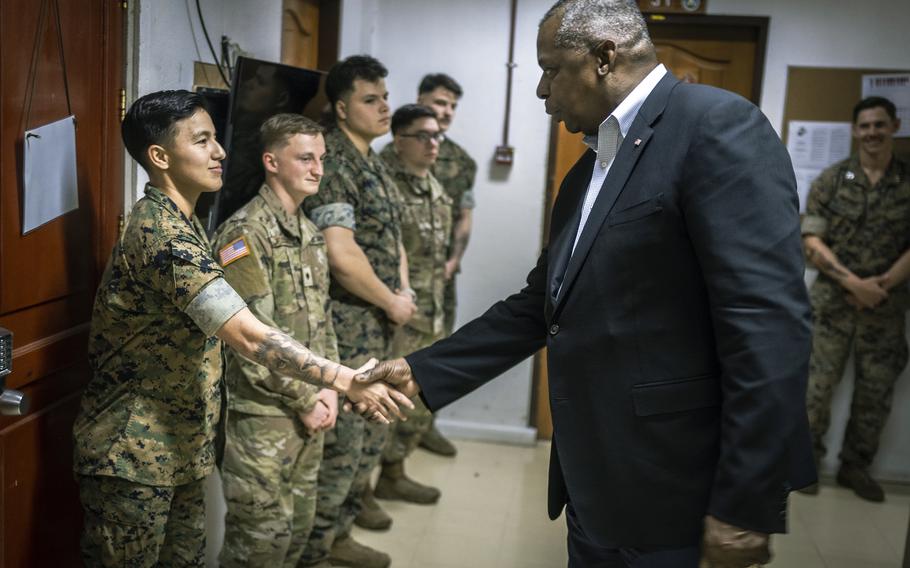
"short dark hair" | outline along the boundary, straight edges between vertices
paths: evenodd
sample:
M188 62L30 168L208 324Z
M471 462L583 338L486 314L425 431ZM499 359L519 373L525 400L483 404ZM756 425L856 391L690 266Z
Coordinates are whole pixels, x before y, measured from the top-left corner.
M858 118L858 116L862 111L880 107L884 109L893 122L897 120L896 106L893 102L886 98L878 96L871 96L861 100L861 101L856 104L853 110L853 123L855 124Z
M367 55L353 55L334 64L329 71L325 83L326 95L334 110L335 103L354 89L354 81L358 79L373 83L385 78L388 74L386 67L376 59Z
M176 132L175 126L176 122L190 117L200 109L208 111L204 98L199 94L184 90L168 90L146 94L135 101L128 110L121 125L121 133L124 145L132 158L148 171L146 152L149 146L163 144L171 140Z
M300 114L290 113L281 113L269 117L260 127L260 139L262 151L268 151L277 147L286 145L293 136L300 134L312 136L316 136L324 133L325 129L313 120Z
M391 130L393 135L398 133L399 131L408 127L417 120L423 118L430 118L437 119L436 113L430 108L426 106L418 104L406 104L396 110L391 119Z
M420 83L418 90L418 95L431 92L440 87L450 91L455 94L456 98L461 98L463 91L459 83L450 76L442 73L438 73L425 75Z

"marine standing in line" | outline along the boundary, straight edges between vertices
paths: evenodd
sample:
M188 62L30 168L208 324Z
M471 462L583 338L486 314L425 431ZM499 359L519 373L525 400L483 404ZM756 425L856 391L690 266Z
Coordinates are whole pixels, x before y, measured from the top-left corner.
M226 506L225 537L218 564L226 568L256 566L295 568L307 541L315 516L317 476L322 457L323 431L334 426L338 410L337 392L291 379L281 371L273 372L228 348L225 377L229 396L224 459L220 469ZM326 149L321 126L300 114L277 114L264 121L259 132L265 181L257 194L220 226L214 238L216 255L224 269L225 279L246 302L251 312L262 322L286 332L315 353L337 361L337 344L330 314L328 264L324 239L314 224L305 217L300 204L318 191Z
M445 267L448 257L451 234L452 200L429 170L437 160L442 133L434 111L426 106L410 104L397 109L392 118L393 142L385 147L380 155L393 173L401 196L401 221L403 242L408 258L410 284L417 297L417 313L407 324L398 329L393 342L394 356L403 356L428 346L446 336L444 317L446 283ZM422 435L428 431L432 423L432 414L417 397L414 410L407 411L408 421L395 423L383 454L381 473L374 492L377 498L428 504L437 502L441 492L436 488L421 484L409 478L404 472L404 461L416 447Z
M878 449L880 435L890 411L895 382L908 362L904 312L910 307L910 292L904 284L910 271L910 164L893 154L893 138L900 125L893 102L883 98L871 97L858 102L853 111L853 134L860 152L822 172L811 188L801 226L806 257L820 272L810 291L814 324L807 404L817 461L826 453L822 439L829 425L831 394L843 375L852 343L855 356L855 383L850 417L840 455L841 465L836 482L851 489L864 500L884 501L884 491L868 472ZM802 492L816 493L819 487L815 484Z
M383 162L370 148L371 141L388 132L390 119L384 78L388 72L380 62L369 56L352 56L333 65L326 80L326 93L331 104L336 126L326 136L328 155L319 193L304 203L307 213L326 238L331 278L332 313L341 360L358 367L372 357L380 358L388 354L394 326L407 323L417 310L407 286L407 266L401 243L397 190ZM368 477L378 463L388 428L367 423L354 412L341 412L334 430L327 432L319 477L316 521L302 559L304 565L318 565L329 560L334 564L372 568L389 566L390 556L357 543L350 535L352 524L363 507L363 492L368 492L366 503L372 504Z
M456 293L456 276L460 271L461 261L466 250L471 234L475 201L473 190L477 168L476 163L463 148L446 135L440 144L438 157L431 171L451 199L452 217L452 233L445 269L447 283L445 291L445 325L446 335L450 335L454 329L457 302ZM439 73L426 75L419 85L417 102L435 110L441 132L445 134L451 126L458 103L463 93L461 86L450 76ZM455 456L457 449L439 431L433 422L429 431L420 437L420 446L438 455Z

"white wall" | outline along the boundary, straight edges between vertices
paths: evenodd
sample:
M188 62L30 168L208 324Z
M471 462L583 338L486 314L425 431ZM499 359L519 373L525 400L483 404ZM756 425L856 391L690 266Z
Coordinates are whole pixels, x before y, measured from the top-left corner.
M194 0L141 0L138 4L138 22L136 26L135 85L131 98L155 91L169 89L190 89L193 85L194 61L215 62L200 25ZM219 56L222 35L226 35L252 57L276 61L280 60L281 0L201 0L201 7L207 30L213 46ZM139 167L136 173L134 201L140 197L147 178Z
M475 229L459 282L459 323L463 323L482 312L496 300L520 287L539 250L548 142L548 120L534 94L537 73L534 41L538 20L550 5L550 0L526 0L519 3L511 137L517 158L506 180L492 177L489 160L501 134L509 24L507 2L422 0L344 0L342 15L341 56L368 52L383 61L391 71L387 81L393 106L412 101L418 80L424 73L437 70L449 73L461 82L466 91L451 133L481 164L476 186L477 203ZM711 0L709 14L770 16L770 25L761 106L779 133L782 128L788 66L908 68L906 30L910 29L910 3L893 0L866 0L862 3L843 0ZM526 440L531 386L531 364L526 361L499 379L442 412L443 425L462 434L511 441ZM895 399L895 409L884 436L876 471L891 479L910 479L910 381L902 377ZM838 440L846 423L851 372L835 400L832 438ZM838 444L833 444L825 465L829 473L835 465Z
M504 115L509 21L509 3L472 0L453 2L418 0L345 0L342 12L341 56L370 52L390 69L386 80L393 109L415 100L418 82L428 72L446 72L460 82L465 91L450 135L479 162L475 191L477 202L474 218L475 228L459 280L458 322L463 323L478 315L496 301L521 288L527 271L532 267L540 250L549 127L542 103L534 95L537 78L535 39L538 20L550 0L529 0L518 4L517 32L510 141L515 148L515 163L509 170L491 165L494 148L500 143ZM528 360L485 387L441 412L441 427L448 432L470 437L532 443L536 432L528 427L531 389L531 364ZM378 148L386 142L385 138L373 146Z

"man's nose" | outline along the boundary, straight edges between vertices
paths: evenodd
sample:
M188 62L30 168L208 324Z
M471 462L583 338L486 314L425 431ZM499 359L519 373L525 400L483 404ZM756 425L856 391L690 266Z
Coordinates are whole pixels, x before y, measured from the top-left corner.
M224 149L221 144L215 141L215 152L213 155L213 159L220 161L226 157L226 153Z
M538 83L536 90L536 96L540 99L545 100L549 96L548 87L545 83L544 77L541 77Z

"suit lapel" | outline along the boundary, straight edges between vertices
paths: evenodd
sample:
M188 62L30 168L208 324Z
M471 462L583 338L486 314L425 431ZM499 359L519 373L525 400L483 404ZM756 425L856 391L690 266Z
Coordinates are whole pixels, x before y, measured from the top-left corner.
M613 207L653 134L652 126L664 109L671 90L679 82L669 71L661 80L647 98L635 118L605 179L573 253L571 248L575 233L574 230L568 244L570 256L554 307L554 313L561 306L581 268L598 234L603 223Z
M548 245L548 306L552 307L555 303L556 294L565 275L575 236L580 220L581 204L591 177L595 154L592 150L587 150L563 179L557 201L554 205L551 222L551 232Z

